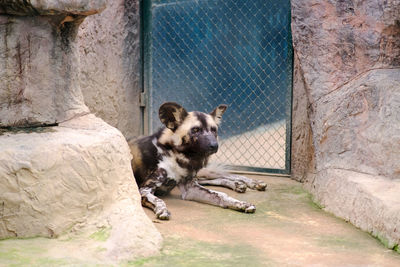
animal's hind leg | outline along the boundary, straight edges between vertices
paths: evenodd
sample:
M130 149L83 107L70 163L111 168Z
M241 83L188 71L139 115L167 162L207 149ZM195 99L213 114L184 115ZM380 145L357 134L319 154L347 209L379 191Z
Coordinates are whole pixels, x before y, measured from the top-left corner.
M199 177L198 179L198 183L201 185L208 185L221 186L229 188L235 191L240 193L244 193L245 192L247 188L246 184L243 183L239 181L234 181L226 179L220 178L210 179Z
M208 168L204 168L199 171L197 175L199 180L199 183L203 184L207 184L202 182L203 181L214 179L220 179L230 181L231 185L232 183L236 183L239 185L243 184L252 189L255 189L261 191L265 191L267 185L265 182L258 180L251 179L247 177L226 172L217 170L216 171L207 169ZM240 188L238 191L237 189L226 186L227 187L239 192L240 192ZM225 184L229 184L229 182L225 182ZM220 185L224 186L226 185L222 184Z
M231 197L224 193L208 189L198 184L197 180L193 180L188 182L179 184L179 188L182 194L182 199L187 200L191 200L209 204L231 209L248 213L254 213L256 209L254 205L246 202L240 201Z
M143 185L141 185L139 190L141 195L142 206L148 207L153 210L156 215L158 219L165 220L169 220L170 216L170 213L167 208L165 202L154 194L157 188L161 187L167 178L165 170L159 169L154 173L145 181Z

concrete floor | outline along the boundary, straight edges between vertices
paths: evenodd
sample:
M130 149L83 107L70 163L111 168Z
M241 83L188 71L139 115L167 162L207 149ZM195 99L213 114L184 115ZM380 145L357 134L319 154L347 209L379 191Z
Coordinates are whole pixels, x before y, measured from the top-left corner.
M259 176L255 178L267 181L269 190L262 192L249 190L244 194L238 193L218 187L212 187L216 190L223 191L236 198L250 202L257 206L256 214L246 214L194 202L182 201L178 190L174 190L170 196L164 198L172 216L170 221L157 221L150 210L145 210L149 217L153 219L165 239L164 248L160 256L136 261L130 264L138 266L392 266L400 266L400 254L386 248L375 238L340 219L323 211L311 201L311 196L302 189L302 185L288 178Z
M179 190L174 190L171 195L164 198L172 214L171 221L162 221L156 220L153 213L146 209L148 216L154 220L156 226L164 236L164 247L159 256L141 259L121 264L119 266L202 266L330 266L400 266L400 254L386 248L376 239L348 223L325 212L312 202L310 196L302 189L302 185L288 178L260 176L256 177L268 182L268 191L262 192L249 190L243 194L236 193L230 190L214 187L213 189L225 192L234 197L251 202L257 206L256 214L246 214L199 203L180 200ZM93 259L86 258L78 253L70 253L73 245L65 241L36 238L25 240L0 240L0 266L106 266Z

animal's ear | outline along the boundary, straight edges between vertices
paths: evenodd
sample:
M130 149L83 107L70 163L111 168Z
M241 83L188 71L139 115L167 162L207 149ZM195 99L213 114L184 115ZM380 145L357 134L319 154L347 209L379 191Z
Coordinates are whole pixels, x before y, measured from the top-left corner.
M165 102L167 103L162 104L159 109L159 117L161 122L168 128L174 131L180 126L188 114L187 112L183 107L176 103L172 102Z
M221 121L223 113L225 112L228 106L223 104L220 105L211 112L210 114L214 119L217 124L219 124Z

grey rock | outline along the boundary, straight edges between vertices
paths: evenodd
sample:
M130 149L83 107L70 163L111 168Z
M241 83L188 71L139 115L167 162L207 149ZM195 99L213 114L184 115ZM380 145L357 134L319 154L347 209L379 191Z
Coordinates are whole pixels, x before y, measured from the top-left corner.
M316 102L324 96L342 86L355 77L373 68L388 68L400 66L400 11L400 1L353 1L349 0L343 1L314 0L310 1L297 0L292 2L292 27L294 47L299 58L299 63L304 72L304 79L311 89L310 94L311 103Z
M21 126L51 124L58 123L89 112L88 108L84 104L78 80L79 68L79 56L75 40L76 32L81 20L63 22L64 17L53 16L55 17L35 16L19 17L0 15L0 34L2 42L0 42L0 96L0 126Z
M310 120L310 107L306 88L301 70L299 67L297 55L294 56L294 67L293 82L295 85L295 90L293 90L292 117L292 133L291 156L291 178L304 183L313 174L315 169L313 139Z
M72 233L83 237L102 228L110 229L110 236L102 243L96 243L88 248L88 252L101 248L106 259L125 260L157 253L161 246L162 240L161 236L141 207L141 200L130 165L131 155L127 142L121 133L98 118L90 114L62 123L58 126L26 129L18 131L3 131L0 136L0 239L15 237L19 238L41 236L53 238Z
M101 11L105 8L106 0L74 0L76 1L65 0L0 0L0 14L7 14L24 16L29 15L51 15L60 14L83 15L85 16L97 13Z
M125 138L120 132L92 114L84 103L80 80L80 55L77 39L78 28L86 16L97 12L103 8L105 1L0 1L0 153L0 238L41 236L48 237L63 237L76 234L88 244L83 254L90 253L112 265L117 261L155 254L161 248L162 237L143 211L139 194L130 164L131 155ZM105 228L110 234L98 243L90 239L91 234L96 232ZM108 89L97 83L96 93L102 93ZM117 82L122 79L114 65L109 68L115 71ZM116 52L121 46L115 46L111 51ZM91 64L98 65L93 56ZM121 55L116 64L123 62ZM127 82L124 90L132 84ZM106 51L107 46L100 46ZM136 127L132 132L139 132ZM109 27L114 27L111 21Z
M383 70L379 69L369 71L357 79L350 82L338 90L331 93L316 105L316 109L314 129L316 148L317 171L332 168L340 168L389 177L393 179L400 179L400 69Z
M292 24L293 42L295 53L293 105L293 156L292 169L294 178L305 181L305 185L313 194L316 200L322 203L326 210L350 221L360 228L389 241L390 247L400 243L400 239L397 231L400 218L396 193L400 176L400 5L400 1L366 1L292 0ZM384 197L385 190L393 192Z
M400 180L390 180L386 177L374 175L370 175L352 171L335 169L331 168L320 172L312 183L307 183L306 187L314 196L314 200L327 211L331 212L378 238L379 240L383 241L388 248L394 248L400 241L400 234L398 230L400 227L400 202L398 197L400 189Z
M139 126L141 122L139 100L139 95L141 91L140 31L140 17L139 0L116 0L107 2L107 7L102 13L88 17L80 26L77 39L80 57L80 85L86 104L93 113L121 131L128 140L140 134Z

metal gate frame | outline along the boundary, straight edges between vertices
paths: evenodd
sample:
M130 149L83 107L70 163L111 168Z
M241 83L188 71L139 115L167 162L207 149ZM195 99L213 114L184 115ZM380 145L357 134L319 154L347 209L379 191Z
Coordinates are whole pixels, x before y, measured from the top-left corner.
M152 95L152 16L152 0L142 0L140 9L141 27L141 56L142 74L141 76L142 92L140 96L140 103L142 115L142 127L141 132L146 135L150 134L151 128L151 118L150 113L152 109L152 105L151 101ZM260 167L227 165L226 167L231 171L239 173L272 174L277 174L285 176L289 176L291 173L291 160L292 126L292 108L293 92L292 94L293 85L294 65L293 67L294 60L291 29L289 20L288 30L289 28L289 41L291 49L292 65L292 75L290 78L290 85L286 92L286 102L285 106L286 120L285 162L285 169L280 169L266 168ZM289 19L291 16L289 13Z

